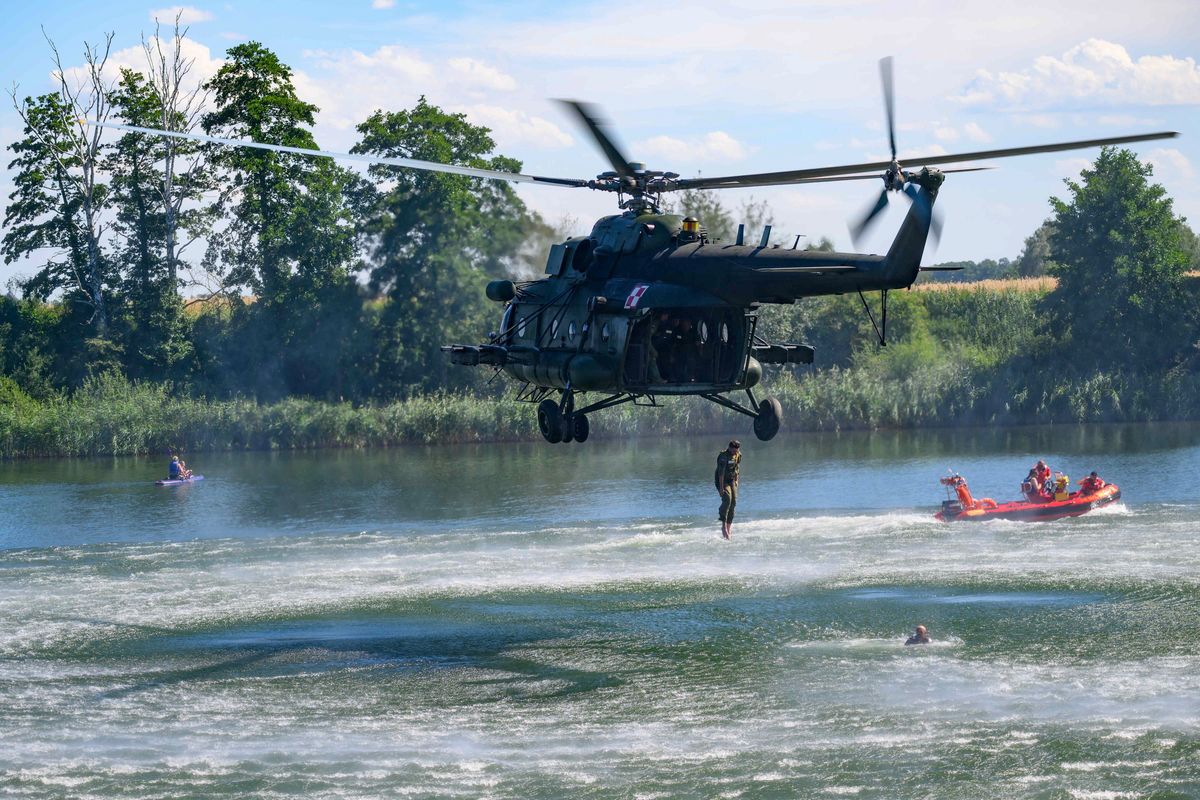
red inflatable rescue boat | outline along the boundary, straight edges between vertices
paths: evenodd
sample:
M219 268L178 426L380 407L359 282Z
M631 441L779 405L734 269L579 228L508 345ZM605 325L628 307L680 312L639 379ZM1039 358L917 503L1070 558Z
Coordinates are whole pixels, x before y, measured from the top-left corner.
M1053 520L1080 515L1117 501L1121 496L1119 488L1115 484L1107 483L1086 493L1082 490L1074 492L1059 491L1051 496L1038 496L1034 499L998 503L990 498L974 499L964 478L956 474L939 480L942 484L955 492L955 498L944 501L935 518L944 521L1000 519L1031 521Z

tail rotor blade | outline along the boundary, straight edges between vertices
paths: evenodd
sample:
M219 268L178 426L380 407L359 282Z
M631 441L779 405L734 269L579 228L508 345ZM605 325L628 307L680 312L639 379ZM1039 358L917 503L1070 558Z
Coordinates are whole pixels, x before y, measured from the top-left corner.
M897 151L894 122L894 98L893 75L893 58L889 56L880 60L879 65L883 91L891 156L894 161L897 156Z
M867 209L865 214L855 223L849 225L849 228L852 240L857 242L861 237L870 227L874 222L878 215L887 207L888 201L888 193L887 189L883 189L875 202Z

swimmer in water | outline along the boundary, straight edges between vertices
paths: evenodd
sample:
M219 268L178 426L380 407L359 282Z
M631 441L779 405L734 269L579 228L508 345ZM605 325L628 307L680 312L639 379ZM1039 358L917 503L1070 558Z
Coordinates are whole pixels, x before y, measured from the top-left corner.
M906 640L905 645L910 645L927 644L932 643L932 639L929 635L924 625L917 625L913 636Z

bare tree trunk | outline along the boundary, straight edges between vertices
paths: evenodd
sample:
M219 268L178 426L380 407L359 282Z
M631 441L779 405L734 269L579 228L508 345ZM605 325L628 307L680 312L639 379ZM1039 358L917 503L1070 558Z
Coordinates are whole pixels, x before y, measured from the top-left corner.
M196 128L205 109L207 94L200 83L189 89L186 84L195 60L186 58L182 54L182 41L189 29L181 27L181 11L176 16L170 46L165 49L157 19L154 37L148 42L144 37L142 42L149 67L149 85L158 100L160 115L160 126L163 130L187 133ZM178 264L181 247L177 235L180 214L184 201L193 194L193 181L199 170L202 158L198 153L190 159L176 181L176 165L180 157L178 140L165 136L161 194L165 215L165 258L172 287L178 288Z
M64 155L56 154L63 172L80 201L82 220L70 219L69 224L77 231L85 246L86 262L80 288L90 298L97 338L108 338L109 319L104 282L104 267L101 241L104 231L104 201L97 191L99 186L102 127L96 126L88 127L84 121L106 122L111 112L110 97L113 86L103 75L114 35L110 32L102 45L84 44L85 73L80 77L69 74L64 67L58 49L47 36L55 67L54 77L58 82L58 93L66 113L70 115L67 128L75 133L71 138L71 152Z

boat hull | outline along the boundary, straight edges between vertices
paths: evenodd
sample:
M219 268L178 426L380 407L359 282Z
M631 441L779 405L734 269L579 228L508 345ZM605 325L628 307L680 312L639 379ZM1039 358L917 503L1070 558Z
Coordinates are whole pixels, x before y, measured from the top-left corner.
M185 479L162 479L155 481L155 486L172 486L185 485L204 480L204 475L195 475Z
M1017 501L997 504L993 507L981 507L960 510L954 513L943 511L934 516L941 521L974 521L996 519L1027 521L1047 521L1081 515L1119 500L1121 495L1119 488L1113 484L1108 484L1096 492L1086 495L1074 492L1067 500L1039 502Z

